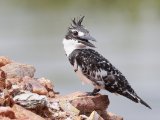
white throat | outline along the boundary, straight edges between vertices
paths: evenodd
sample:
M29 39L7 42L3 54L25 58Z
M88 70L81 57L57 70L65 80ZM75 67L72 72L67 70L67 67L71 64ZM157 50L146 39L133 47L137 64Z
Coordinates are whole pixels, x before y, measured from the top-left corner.
M65 37L63 40L64 49L66 53L67 57L68 56L76 49L84 49L89 48L87 46L81 43L78 43L78 41L73 39L67 40Z

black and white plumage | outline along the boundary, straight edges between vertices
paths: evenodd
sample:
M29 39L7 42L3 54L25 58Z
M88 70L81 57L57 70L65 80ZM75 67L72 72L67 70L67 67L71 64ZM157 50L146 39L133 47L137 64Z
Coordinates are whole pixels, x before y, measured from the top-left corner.
M94 85L94 89L92 93L90 94L94 95L102 89L108 90L108 91L112 93L116 93L124 96L128 98L137 103L140 103L151 109L151 107L138 96L132 88L128 82L123 74L117 69L105 58L96 51L94 50L95 46L89 41L94 41L96 40L92 37L91 37L88 30L84 28L81 24L83 20L84 16L79 20L78 21L74 20L72 20L73 24L71 26L68 30L68 32L65 37L63 41L65 51L68 58L71 64L74 68L74 70L78 75L82 81L86 83L90 83Z

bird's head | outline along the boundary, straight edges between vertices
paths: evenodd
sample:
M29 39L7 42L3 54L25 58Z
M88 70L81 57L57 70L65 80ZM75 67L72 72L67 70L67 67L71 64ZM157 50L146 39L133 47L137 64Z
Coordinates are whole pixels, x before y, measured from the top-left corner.
M83 17L76 21L75 17L72 21L71 27L68 28L68 31L63 41L64 46L66 53L67 51L67 49L71 49L70 52L71 52L71 50L73 51L75 49L84 49L88 47L94 48L96 46L89 41L96 41L90 34L88 30L84 28L85 27L81 24L84 18L84 15Z

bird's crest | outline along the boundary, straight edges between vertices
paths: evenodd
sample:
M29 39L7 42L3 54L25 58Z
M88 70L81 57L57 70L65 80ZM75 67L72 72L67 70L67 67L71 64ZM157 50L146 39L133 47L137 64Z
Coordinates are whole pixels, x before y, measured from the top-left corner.
M71 27L74 28L79 27L83 27L83 25L81 24L85 16L80 17L82 18L76 20L76 19L75 17L72 21Z

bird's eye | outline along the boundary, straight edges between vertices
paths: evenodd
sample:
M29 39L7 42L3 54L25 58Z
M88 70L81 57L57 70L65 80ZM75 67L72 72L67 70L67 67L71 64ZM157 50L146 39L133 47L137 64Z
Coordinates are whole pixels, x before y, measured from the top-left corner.
M75 31L72 33L76 36L79 34L77 33L79 32Z

